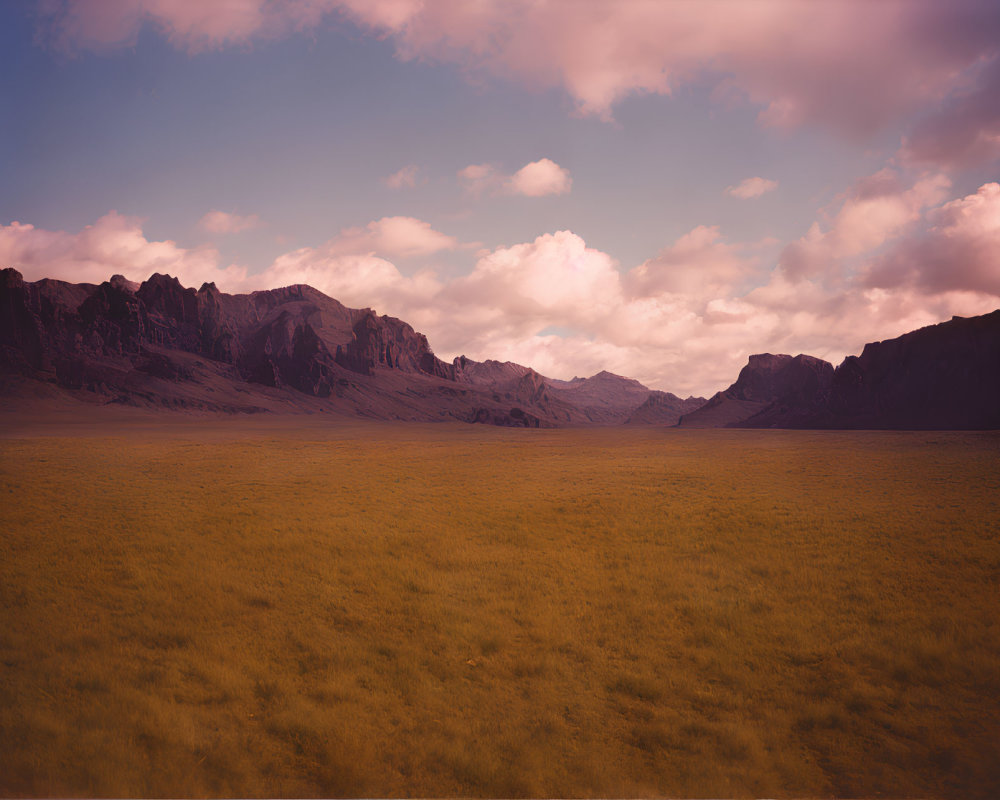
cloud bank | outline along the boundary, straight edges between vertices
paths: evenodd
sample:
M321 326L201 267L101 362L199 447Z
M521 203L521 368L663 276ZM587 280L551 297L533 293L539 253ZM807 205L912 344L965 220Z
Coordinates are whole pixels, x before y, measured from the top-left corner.
M851 136L866 136L916 112L939 107L947 99L956 106L918 129L911 143L915 157L929 158L941 147L948 158L963 158L964 141L975 155L995 145L979 143L978 132L955 133L947 120L958 112L961 127L983 126L989 141L996 126L987 101L995 95L995 71L981 68L999 53L1000 13L992 0L881 0L873 4L844 0L808 4L797 0L722 0L678 3L554 0L542 4L525 0L481 0L475 4L453 0L232 0L223 4L178 0L39 0L40 38L67 52L134 46L141 26L150 24L177 48L194 53L302 32L346 20L394 43L398 58L452 63L471 76L490 76L540 88L560 87L573 99L579 113L610 118L615 104L634 94L669 95L684 85L699 84L714 88L719 98L740 99L760 106L760 123L781 128L817 125Z

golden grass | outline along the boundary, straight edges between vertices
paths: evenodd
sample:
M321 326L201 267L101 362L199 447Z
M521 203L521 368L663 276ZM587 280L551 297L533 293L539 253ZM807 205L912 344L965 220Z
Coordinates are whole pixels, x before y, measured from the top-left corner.
M0 442L0 793L9 795L174 796L344 795L587 796L597 795L994 797L1000 790L1000 438L992 434L611 430L516 431L457 425L327 424L215 421Z

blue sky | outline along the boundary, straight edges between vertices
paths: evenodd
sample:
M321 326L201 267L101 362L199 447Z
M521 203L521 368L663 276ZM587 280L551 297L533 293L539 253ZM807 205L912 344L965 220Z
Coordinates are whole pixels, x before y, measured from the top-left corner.
M0 258L33 279L45 276L95 282L120 271L139 281L162 270L193 286L209 279L234 292L307 281L346 303L400 316L427 334L440 355L510 358L558 378L610 369L678 393L714 391L732 379L749 351L809 352L836 360L873 338L885 338L954 313L982 313L998 306L996 165L1000 149L1000 123L995 112L998 14L989 4L884 3L878 10L848 1L825 5L826 20L805 18L795 2L712 3L709 15L687 3L589 4L603 12L591 21L572 4L483 6L475 19L447 3L372 2L263 3L255 0L210 8L184 0L59 1L0 5L0 184ZM760 194L726 191L756 177ZM469 166L482 166L479 184L461 176ZM921 254L945 247L946 255L921 264ZM963 264L949 269L947 252Z

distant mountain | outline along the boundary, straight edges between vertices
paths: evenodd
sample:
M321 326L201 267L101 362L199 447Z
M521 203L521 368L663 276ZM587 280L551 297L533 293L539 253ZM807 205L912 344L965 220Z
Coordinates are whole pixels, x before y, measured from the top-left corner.
M894 339L867 344L860 356L849 356L835 370L829 363L809 356L753 355L730 387L679 420L680 427L758 427L872 429L1000 429L1000 310L974 318L955 317L950 321L920 329Z
M653 390L642 405L632 412L625 421L628 425L655 425L672 426L677 424L681 416L693 412L705 404L705 399L700 397L690 397L682 399L671 393Z
M435 357L425 337L403 321L364 309L350 309L310 287L299 285L241 295L223 294L212 284L186 289L173 277L157 274L138 285L116 275L101 285L73 284L47 279L27 283L15 269L0 270L0 394L14 399L45 394L90 402L238 412L269 411L331 412L383 419L426 420L454 419L517 427L622 423L647 400L651 391L637 382L607 373L567 382L546 378L525 366L493 361L476 362L462 356L449 364Z
M607 371L602 371L589 378L575 378L570 381L562 381L547 379L547 384L552 395L580 409L590 423L615 424L623 422L646 401L651 394L651 390L635 380L617 375Z

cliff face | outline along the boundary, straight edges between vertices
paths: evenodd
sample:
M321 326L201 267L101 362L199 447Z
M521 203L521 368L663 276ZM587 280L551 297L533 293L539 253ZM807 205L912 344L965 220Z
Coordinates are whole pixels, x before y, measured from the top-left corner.
M351 339L342 346L338 346L337 362L353 371L368 374L377 367L399 369L405 372L420 372L437 376L449 380L455 380L455 368L434 356L424 335L417 333L407 324L395 318L386 316L378 317L372 310L363 310L353 325Z
M830 422L837 427L917 429L1000 429L1000 314L1000 310L975 318L954 317L951 321L917 330L895 339L867 344L859 357L850 356L837 368L833 382L829 410Z
M868 429L1000 429L1000 311L974 318L960 318L914 331L898 338L866 345L860 356L848 356L835 371L829 363L809 356L766 355L752 356L733 385L713 397L701 408L680 418L681 427L766 427Z
M25 283L15 270L3 270L0 298L4 311L0 339L5 366L24 372L55 370L57 381L78 389L82 382L80 376L104 366L126 370L144 364L151 350L180 350L230 365L247 381L273 387L287 386L317 397L329 396L337 368L369 376L378 367L453 379L453 368L433 356L426 338L398 319L376 316L371 310L352 310L308 287L298 286L238 296L221 294L213 284L204 284L199 291L182 287L176 278L157 274L137 287L117 276L97 287L78 287L53 281Z

